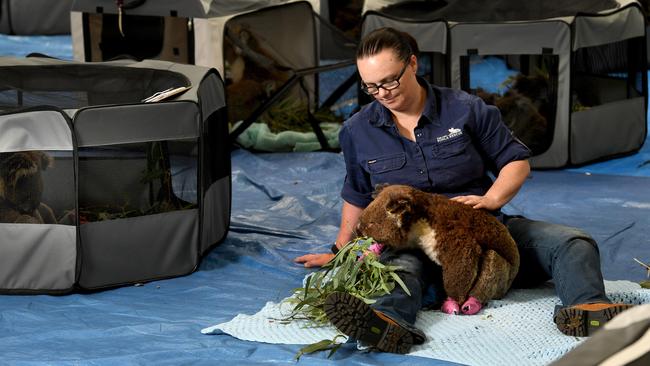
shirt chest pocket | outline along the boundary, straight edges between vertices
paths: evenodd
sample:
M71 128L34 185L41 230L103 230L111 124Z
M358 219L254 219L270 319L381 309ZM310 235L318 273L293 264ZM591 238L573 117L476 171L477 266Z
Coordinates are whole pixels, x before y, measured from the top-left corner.
M372 175L380 174L384 174L401 169L405 165L406 161L405 153L400 153L382 156L374 158L368 159L366 163L366 170Z
M468 147L470 140L465 136L462 136L446 141L437 144L433 146L433 157L440 159L446 159L465 154L467 153Z

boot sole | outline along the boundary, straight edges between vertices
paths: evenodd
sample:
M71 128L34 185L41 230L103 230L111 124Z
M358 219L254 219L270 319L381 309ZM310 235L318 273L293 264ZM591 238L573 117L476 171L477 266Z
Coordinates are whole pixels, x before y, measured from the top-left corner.
M576 307L568 307L559 310L555 318L555 322L559 330L566 335L582 337L593 335L593 333L602 328L604 324L618 314L631 307L633 305L622 304L618 304L599 310L587 310Z
M408 353L413 344L413 336L408 330L398 325L390 323L382 319L362 300L348 293L333 293L327 297L324 303L324 311L331 322L338 330L352 338L374 346L381 351L393 353L404 354Z

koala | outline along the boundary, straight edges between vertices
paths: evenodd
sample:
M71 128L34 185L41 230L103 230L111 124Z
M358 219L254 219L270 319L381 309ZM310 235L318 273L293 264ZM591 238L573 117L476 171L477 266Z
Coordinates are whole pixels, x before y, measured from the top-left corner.
M528 146L534 155L542 153L549 147L550 143L548 139L548 127L547 120L538 112L537 108L530 99L515 91L511 90L503 95L495 104L500 111L504 120L515 136Z
M373 201L362 211L357 228L357 232L389 247L397 249L419 248L434 262L441 266L444 286L448 298L443 307L443 312L475 314L487 300L502 298L509 289L519 269L520 258L516 244L503 224L486 211L474 209L470 206L450 200L443 195L427 193L411 187L402 185L390 185L379 189ZM462 308L457 304L463 304Z
M41 151L25 151L21 152L0 153L0 223L21 223L52 224L56 223L56 219L51 208L41 202L43 189L43 183L41 172L49 167L52 163L52 158L48 155Z
M503 121L517 138L522 142L532 151L533 155L537 155L542 153L550 146L549 135L549 128L546 118L539 112L537 107L531 99L513 89L509 90L502 96L495 93L490 93L478 88L476 93L487 105L495 105L499 110L502 116Z

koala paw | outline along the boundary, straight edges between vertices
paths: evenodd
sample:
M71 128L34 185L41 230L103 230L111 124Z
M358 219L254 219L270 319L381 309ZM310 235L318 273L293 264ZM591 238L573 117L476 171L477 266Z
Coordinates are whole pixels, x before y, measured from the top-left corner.
M460 312L460 307L457 301L449 297L443 302L441 309L441 311L447 314L458 315Z
M473 315L477 313L481 310L482 306L481 302L479 300L472 296L470 296L463 304L461 308L462 313L466 315Z

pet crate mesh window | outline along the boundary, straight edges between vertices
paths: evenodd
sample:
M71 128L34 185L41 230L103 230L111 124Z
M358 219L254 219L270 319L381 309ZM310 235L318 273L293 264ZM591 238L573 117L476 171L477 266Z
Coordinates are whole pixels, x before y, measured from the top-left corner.
M501 113L503 121L511 130L515 136L531 149L533 156L544 152L550 147L555 126L559 56L550 54L528 55L472 55L461 56L461 88L482 98L487 104L497 106Z
M642 97L644 92L643 77L645 66L646 57L643 51L645 40L641 37L636 37L596 46L579 48L575 52L573 60L573 73L571 96L572 112L579 112L596 106L623 100Z
M264 33L263 29L258 28L254 18L248 19L252 15L244 15L231 20L226 24L223 37L224 75L224 81L226 85L226 96L228 108L228 120L232 124L245 119L255 110L282 88L294 74L293 64L290 53L278 52L268 34ZM294 86L283 99L290 99L301 94L298 87ZM295 108L306 107L306 100L297 99ZM271 130L275 130L273 120L268 120Z
M194 63L194 46L191 22L190 18L168 16L122 15L120 28L120 17L115 14L98 13L100 14L84 14L83 18L84 36L86 43L86 61L104 61L126 57L140 60L147 59L158 59L181 63Z
M266 102L275 97L277 101L262 113L255 122L266 125L272 134L288 130L303 132L312 129L305 117L308 109L314 101L309 98L315 94L315 79L313 75L305 77L300 83L288 84L298 69L316 66L317 45L314 34L315 30L310 8L298 5L266 9L232 18L225 25L223 37L224 75L229 122L234 125L239 121L245 120ZM303 16L298 22L276 22L284 17ZM287 34L292 34L291 47L287 47L286 38Z
M356 73L353 65L355 41L347 39L341 32L314 15L308 2L297 2L262 9L230 18L223 27L223 60L229 121L237 143L247 149L262 151L306 151L338 148L338 135L343 119L351 114L352 110L357 104ZM331 46L320 58L319 51L319 41ZM295 19L291 22L278 22L277 19Z
M53 105L63 109L78 109L86 106L137 103L157 92L173 87L189 86L190 82L186 77L180 74L163 70L127 68L123 67L80 65L55 65L38 67L18 66L0 67L0 108L5 111L47 105Z
M158 141L79 148L79 211L81 223L136 217L180 210L197 208L197 156L198 144L197 140L167 140Z
M2 181L2 190L0 200L0 223L53 224L75 225L74 217L75 199L75 192L73 160L72 151L54 150L22 150L20 151L4 152L0 153L0 174Z

